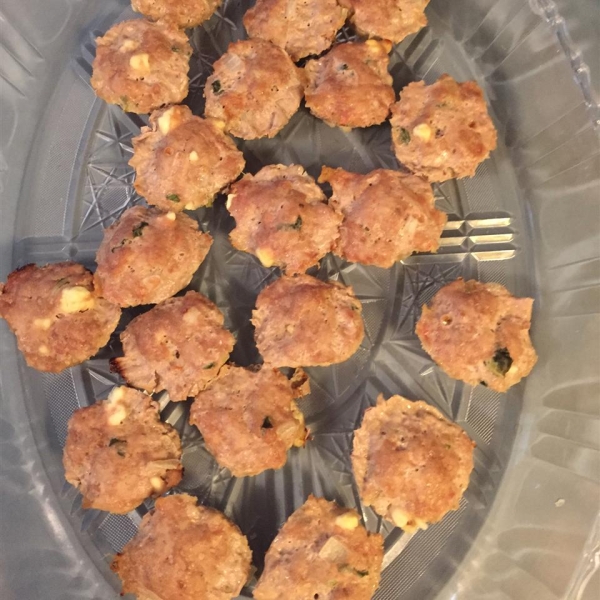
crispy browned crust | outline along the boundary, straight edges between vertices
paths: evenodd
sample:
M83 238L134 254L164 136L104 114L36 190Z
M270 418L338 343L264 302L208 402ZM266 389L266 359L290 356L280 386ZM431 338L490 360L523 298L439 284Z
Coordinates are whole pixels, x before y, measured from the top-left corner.
M458 508L460 499L468 484L473 465L473 443L459 426L449 421L436 409L421 401L412 402L400 396L394 396L385 402L380 394L377 406L366 410L360 429L355 432L352 456L352 463L356 482L363 502L371 507L379 514L407 531L423 528L442 519L447 512Z
M212 243L212 236L199 231L197 222L183 213L164 213L157 209L136 206L123 213L119 219L104 231L104 237L97 251L96 260L98 266L94 276L94 281L99 294L110 301L124 307L158 303L172 296L188 285L197 269L208 253Z
M207 80L204 91L206 101L205 116L225 122L225 130L235 136L245 139L254 139L264 137L273 137L285 126L298 109L303 95L302 71L297 68L284 50L268 41L256 39L233 42L225 54L215 62L213 74Z
M200 429L207 447L220 465L228 468L234 476L241 477L255 475L269 469L279 469L286 463L288 450L293 446L303 446L307 436L303 415L296 406L297 389L279 370L267 367L257 370L224 365L217 379L210 383L208 387L197 395L190 411L190 422Z
M343 26L349 11L340 5L337 0L307 0L291 3L287 0L257 0L256 4L245 13L243 23L250 37L267 40L282 48L296 61L307 56L320 54L331 46L338 30Z
M174 106L151 113L148 127L143 127L140 135L133 139L133 155L129 163L136 171L135 189L150 203L166 211L192 210L202 206L210 206L218 192L238 177L245 165L243 156L234 143L213 120L194 116L187 106Z
M398 160L416 174L424 177L431 181L442 181L452 178L474 176L477 167L496 148L497 134L489 115L482 91L474 81L458 83L448 75L442 75L438 81L428 87L423 81L411 83L400 92L400 100L393 106L391 120L393 146Z
M429 0L339 0L340 4L348 8L351 14L350 21L355 28L360 34L392 41L397 44L409 35L417 32L428 23L424 12Z
M154 510L144 516L136 535L115 558L111 566L123 582L122 594L132 593L137 594L138 598L168 600L230 600L237 597L249 576L251 567L251 552L246 539L239 529L221 513L213 509L196 505L197 499L184 493L157 499Z
M163 23L153 23L144 19L139 19L118 23L97 40L96 56L93 65L91 84L97 95L108 103L116 104L128 112L141 113L148 113L167 104L175 104L180 102L188 95L188 81L189 59L192 53L192 49L184 32Z
M294 277L284 276L268 286L258 296L252 318L257 346L266 363L276 367L324 366L345 361L356 352L364 336L364 327L362 319L362 307L351 288L334 281L324 282L307 275L299 275Z
M369 600L378 587L383 556L383 540L381 535L368 532L362 525L357 511L343 508L332 502L310 496L304 505L292 514L282 528L266 554L264 571L254 591L254 599L259 600L281 600L284 596L283 590L293 590L293 600L312 600L319 598L330 600Z
M178 434L171 426L160 421L158 405L151 397L127 387L114 388L108 399L77 410L69 420L67 437L63 458L66 479L83 493L83 507L124 514L136 508L148 497L160 495L178 483L182 478L181 445Z
M537 355L529 337L533 298L514 298L503 285L495 283L483 283L458 279L439 290L428 306L424 306L421 317L416 326L416 332L423 347L438 365L450 376L474 386L480 383L502 393L529 374L537 362Z
M40 267L31 263L10 273L5 284L0 284L0 317L4 318L16 336L18 345L29 366L41 371L58 372L81 363L95 354L108 343L111 334L118 324L121 313L119 307L99 297L94 287L92 274L81 265L73 262L61 262ZM64 293L79 293L84 301L80 309L63 307Z
M382 123L388 116L395 99L391 76L388 72L389 54L391 43L387 41L368 40L367 42L350 42L338 44L324 56L307 62L304 70L307 80L305 94L306 105L314 115L331 125L345 127L366 127Z
M132 9L155 21L161 21L180 28L191 28L199 25L210 18L222 3L222 0L132 0Z
M217 306L196 291L190 291L183 296L169 299L131 321L121 336L124 356L113 360L111 364L130 384L151 393L166 390L172 401L183 401L198 394L217 374L227 360L235 342L233 335L223 327L224 318Z
M349 172L342 169L323 168L318 182L329 182L334 190L330 202L343 216L339 239L334 250L339 255L350 261L387 268L416 252L436 252L439 246L441 233L447 220L447 215L435 208L435 201L431 187L426 181L418 177L397 171L378 169L364 175Z
M255 254L265 267L278 266L290 274L303 273L331 251L339 235L340 215L329 205L323 192L301 166L270 165L260 170L256 175L248 175L231 186L227 204L229 211L236 221L236 226L230 234L231 243L238 249Z

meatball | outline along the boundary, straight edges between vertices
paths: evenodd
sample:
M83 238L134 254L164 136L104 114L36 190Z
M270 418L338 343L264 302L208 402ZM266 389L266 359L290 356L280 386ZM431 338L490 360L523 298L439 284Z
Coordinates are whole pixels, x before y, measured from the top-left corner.
M77 488L83 494L83 507L124 514L134 509L150 496L158 496L179 483L182 477L181 453L181 442L175 429L160 421L158 404L145 394L127 387L117 387L112 390L108 399L77 410L70 419L63 459L66 480Z
M103 240L97 252L96 260L98 265L94 279L98 292L107 299L124 307L158 303L170 297L188 285L199 266L206 256L212 244L211 235L199 232L197 222L184 214L164 213L157 209L137 206L125 211L120 219L105 230Z
M436 293L429 306L424 306L421 316L416 326L416 332L424 349L449 376L474 386L479 383L499 392L504 392L530 373L537 361L537 355L529 337L533 298L514 298L503 285L495 283L482 284L476 281L465 281L461 278L445 286Z
M349 127L366 127L382 123L387 118L395 98L391 77L387 70L389 61L388 53L391 49L391 43L387 41L369 40L365 42L354 42L342 43L336 46L321 58L308 61L304 69L307 80L305 91L306 105L314 115L332 126Z
M254 175L247 175L240 181L231 186L227 204L228 209L236 221L236 226L229 236L233 246L241 250L255 254L265 267L279 266L289 274L301 273L319 262L332 248L339 235L340 216L328 204L323 192L301 166L269 165Z
M225 130L235 136L245 139L252 139L275 136L288 122L298 109L303 95L303 84L302 73L294 64L285 51L268 41L253 39L232 43L225 54L214 64L214 73L208 78L204 91L206 101L205 116L225 122Z
M386 402L380 394L376 407L367 409L360 428L355 432L352 463L356 481L362 501L373 508L377 513L408 532L427 528L428 524L440 521L447 512L457 509L463 493L468 486L470 474L473 468L473 452L474 444L459 426L449 421L436 409L421 401L412 402L400 396L393 396Z
M0 284L0 317L4 318L16 336L18 345L28 365L38 370L57 373L67 368L81 363L97 353L99 349L107 344L111 334L117 326L121 315L120 308L99 297L94 287L92 274L79 264L71 262L62 262L39 267L31 263L9 274L6 284Z
M435 200L430 186L424 179L397 171L378 169L366 175L351 173L344 170L323 167L319 181L331 183L333 191L330 203L344 215L340 236L334 251L347 260L386 268L416 252L436 252L439 246L441 233L447 220L447 215L434 207Z
M448 75L444 75L435 83L428 86L422 81L411 83L400 92L400 99L392 108L391 126L393 146L398 160L410 170L432 182L440 182L452 178L473 176L478 165L487 158L497 144L497 133L489 116L483 93L474 81L458 83Z
M217 378L203 391L198 394L190 412L190 423L197 426L201 431L207 447L220 465L228 468L235 477L256 475L268 469L279 469L286 463L288 450L293 446L303 446L307 436L303 415L297 408L295 400L298 395L293 381L288 380L279 370L267 367L257 370L224 366Z
M124 377L129 384L151 393L167 390L172 401L183 401L198 394L218 374L219 370L227 360L235 342L233 335L223 327L224 316L212 302L197 292L191 291L183 296L169 299L132 320L121 335L124 357L112 359L112 367Z
M251 565L251 552L245 537L238 528L221 513L213 509L196 505L196 498L185 494L180 494L160 498L156 501L155 509L144 516L136 535L115 558L111 567L119 576L123 583L122 594L135 593L139 599L182 600L230 600L237 597L250 575Z
M428 23L424 12L429 0L339 0L340 4L350 10L351 14L350 21L360 34L389 40L395 43L399 42L409 35L417 32Z
M125 111L136 113L148 113L164 105L181 102L188 94L188 79L189 61L192 50L185 33L161 23L153 23L142 19L117 23L104 36L97 39L97 48L93 69L91 84L97 95L108 103L119 105Z
M246 12L243 22L250 37L267 40L286 50L293 60L297 61L307 56L320 54L331 46L338 30L344 25L349 10L339 5L337 0L305 0L299 3L291 3L287 0L257 0L256 4Z
M142 14L155 21L161 21L180 28L194 28L210 18L221 4L223 0L132 0L132 9Z
M362 307L351 288L334 281L324 282L306 274L293 277L283 276L260 292L252 318L257 346L266 363L274 367L325 366L345 361L356 352L364 337L364 325L362 319Z
M293 590L293 600L312 600L316 598L332 600L370 600L379 584L383 555L383 540L381 535L368 532L360 522L360 517L356 511L343 508L322 498L310 496L304 505L292 514L282 528L266 554L264 571L254 591L254 599L259 600L281 600L283 590Z
M211 205L217 193L239 176L245 165L243 156L234 143L220 128L221 123L194 116L187 106L175 106L152 113L150 117L150 126L142 128L141 134L133 140L133 155L129 163L136 171L135 190L150 203L166 211L194 210L199 207Z

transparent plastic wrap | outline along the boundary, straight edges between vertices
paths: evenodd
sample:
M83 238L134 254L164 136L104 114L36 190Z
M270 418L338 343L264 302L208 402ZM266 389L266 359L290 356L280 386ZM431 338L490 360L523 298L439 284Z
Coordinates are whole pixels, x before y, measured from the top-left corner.
M350 264L330 255L322 261L318 275L351 284L363 304L367 336L353 359L334 367L309 369L313 393L300 403L313 437L305 449L292 449L285 468L238 480L215 464L196 429L187 423L188 403L171 403L160 397L163 418L183 434L185 477L178 488L229 514L249 538L259 570L267 547L284 520L312 493L360 509L369 528L385 534L385 569L377 600L419 599L592 598L598 583L600 535L597 522L600 421L599 236L600 158L597 127L599 115L589 74L553 4L546 0L431 1L428 27L394 47L390 67L396 91L417 78L430 83L446 71L459 80L475 78L485 92L499 135L499 147L472 178L435 185L437 205L450 216L438 255L414 255L389 270ZM97 100L89 84L96 37L117 21L135 16L125 2L55 0L40 11L33 0L4 2L0 97L2 101L0 240L0 279L18 265L73 259L91 268L102 233L126 208L141 201L132 187L131 139L147 120ZM87 363L54 376L27 369L5 324L0 323L0 440L2 547L0 551L0 596L9 600L116 598L120 583L110 571L108 558L129 540L152 501L124 517L80 509L80 495L64 482L61 459L67 420L75 409L105 397L118 378L108 370L108 358L120 352L118 334L137 311L129 309L107 348ZM459 510L415 536L400 533L360 503L350 466L351 434L379 393L426 400L463 426L477 444L474 474ZM443 284L460 276L503 283L516 295L535 297L533 339L541 358L532 376L505 395L453 381L431 364L413 332L421 308ZM396 167L388 125L346 132L317 121L303 108L275 139L240 142L250 173L269 163L298 163L315 177L323 164L359 172ZM216 301L237 339L233 360L248 365L257 359L249 318L257 293L278 275L251 256L234 250L226 238L233 224L221 197L212 208L194 212L202 228L215 236L214 246L190 285ZM197 115L203 112L202 88L212 64L231 42L245 36L240 20L249 3L227 0L212 20L194 31L189 104ZM251 598L252 581L241 598Z

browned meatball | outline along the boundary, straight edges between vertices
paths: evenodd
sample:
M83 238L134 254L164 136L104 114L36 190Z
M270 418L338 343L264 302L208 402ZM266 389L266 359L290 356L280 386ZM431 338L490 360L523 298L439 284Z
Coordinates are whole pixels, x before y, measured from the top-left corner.
M132 9L146 16L155 21L161 21L180 28L191 28L199 25L211 17L222 2L222 0L132 0Z
M240 181L231 186L226 206L236 221L236 226L230 235L231 242L238 249L255 254L265 267L279 266L289 274L302 273L315 264L330 251L339 235L340 216L328 204L323 192L301 166L270 165L260 170L255 176L247 175Z
M235 477L253 476L269 469L279 469L286 463L288 450L293 446L303 446L307 436L303 415L297 408L295 400L298 396L293 386L293 381L288 380L279 370L267 367L259 370L225 366L221 370L217 379L210 383L208 387L197 395L190 412L190 422L200 429L207 447L220 465L228 468Z
M360 34L389 40L395 43L399 42L409 35L417 32L428 23L424 12L429 0L339 0L341 5L349 9L351 13L350 21Z
M254 591L254 599L259 600L280 600L286 596L296 600L370 600L379 584L383 555L383 540L381 535L368 532L362 525L357 511L343 508L322 498L310 496L304 505L292 514L282 528L266 554L265 569ZM294 590L291 596L283 595L282 590Z
M123 514L134 509L150 496L158 496L178 483L182 478L181 445L178 434L171 426L160 421L158 404L145 394L127 387L117 387L112 390L108 399L77 410L69 420L67 437L63 458L66 480L79 489L83 496L83 507Z
M306 105L314 115L332 126L352 127L366 127L381 123L387 118L395 97L391 77L387 70L389 61L388 53L391 49L391 43L387 41L369 40L365 42L351 42L339 44L322 57L308 62L304 68L307 78L307 83L305 91Z
M303 86L302 73L294 64L285 51L270 42L258 39L233 42L225 53L214 65L214 73L208 78L204 91L206 101L205 116L225 122L225 131L244 139L252 139L275 136L288 122L298 109L303 95Z
M393 396L386 402L380 394L376 406L366 410L361 427L355 432L352 462L356 481L362 501L373 508L377 513L408 532L427 528L428 524L441 520L447 512L457 509L463 493L468 486L470 474L473 468L473 452L474 444L459 426L449 421L436 409L421 401L412 402L400 396Z
M400 99L392 108L391 124L393 145L398 160L416 174L424 177L433 182L474 175L477 167L496 147L497 133L487 111L486 103L479 85L472 81L458 83L448 75L444 75L435 83L428 86L422 81L411 83L400 92Z
M124 357L113 359L112 366L132 385L151 393L167 390L172 401L183 401L198 394L218 374L219 370L227 360L235 342L233 335L223 327L224 316L212 302L197 292L191 291L181 297L171 298L132 320L121 335Z
M237 597L250 574L251 562L251 553L246 539L239 529L222 514L214 509L196 505L196 498L184 493L160 498L156 502L155 509L144 516L136 535L125 547L122 553L116 556L111 568L118 574L123 583L122 594L133 593L141 600L230 600Z
M350 261L387 268L415 252L435 252L438 248L442 231L448 216L435 208L431 186L424 179L397 171L379 169L365 175L323 167L319 181L331 183L333 193L330 202L344 217L340 230L340 237L334 250L339 255Z
M500 392L504 392L530 373L538 358L529 336L533 298L515 298L502 285L495 283L482 284L476 281L465 281L461 278L445 286L437 292L429 306L424 306L421 317L416 326L416 332L423 347L438 365L450 376L474 386L480 383Z
M91 84L97 95L108 103L117 104L126 111L136 113L148 113L164 105L181 102L188 94L188 81L189 59L193 51L184 32L160 23L154 23L142 19L117 23L104 36L97 39L97 48L93 69Z
M293 277L283 276L260 292L252 318L257 346L266 363L276 367L324 366L345 361L356 352L364 336L364 325L362 319L362 307L351 288L334 281L324 282L307 275L300 275Z
M175 106L152 113L150 117L150 126L142 128L141 134L133 140L133 155L129 163L136 171L135 188L148 202L164 210L178 212L184 209L193 210L202 206L210 206L218 192L238 177L245 165L243 156L230 137L222 132L221 123L194 116L187 106Z
M193 275L206 256L212 243L211 235L199 232L197 222L184 214L164 213L156 209L137 206L125 211L120 219L106 229L96 257L98 266L94 279L99 294L122 307L158 303L172 296L189 284Z
M349 11L338 4L338 0L305 0L291 3L287 0L257 0L256 4L246 12L243 22L250 37L265 39L281 47L296 61L309 55L317 55L328 49L335 38L337 32L344 24Z
M32 264L20 268L10 274L5 284L0 284L0 317L4 318L16 336L18 345L29 366L41 371L58 372L87 360L108 342L119 321L121 313L120 308L99 297L94 287L92 274L79 264L71 262L62 262L39 267Z

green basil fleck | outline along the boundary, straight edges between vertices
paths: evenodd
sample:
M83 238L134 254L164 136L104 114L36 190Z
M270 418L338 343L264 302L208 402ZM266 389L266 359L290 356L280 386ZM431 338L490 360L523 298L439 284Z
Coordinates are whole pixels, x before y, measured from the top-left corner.
M405 145L410 143L411 139L411 137L410 133L407 129L402 127L400 130L400 137L401 143Z
M181 51L179 47L174 46L171 48L172 52L179 53Z
M486 363L488 368L496 375L501 377L505 376L513 364L513 360L507 348L498 348L491 360Z
M177 194L171 193L173 194L167 194L166 197L169 200L173 202L178 203L180 202L180 198Z
M354 574L362 578L370 574L368 570L360 570L353 567L347 564L345 564L340 566L339 565L338 570L341 572L346 572Z
M61 278L56 281L55 285L57 288L61 288L66 286L69 285L70 282L68 278Z
M211 369L215 367L215 364L216 363L212 362L205 365L204 365L203 369Z
M140 224L132 229L133 237L140 237L142 234L142 230L149 225L148 224L147 222L142 221Z
M218 80L214 80L216 81L212 82L212 89L215 94L219 94L222 90L220 81Z
M111 438L109 442L109 447L116 446L117 446L116 451L119 456L124 457L126 456L126 451L124 447L125 446L127 442L123 440L116 438Z
M299 216L298 216L295 222L291 224L284 224L279 227L279 229L284 230L300 230L302 226L303 222L301 217Z

